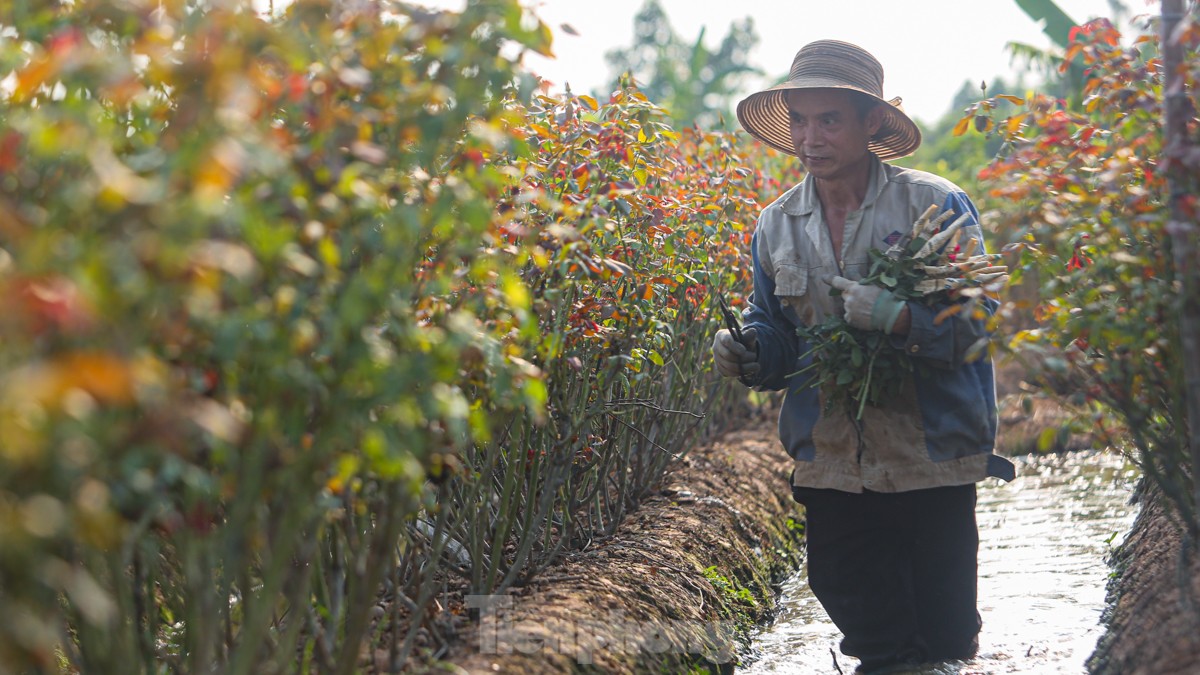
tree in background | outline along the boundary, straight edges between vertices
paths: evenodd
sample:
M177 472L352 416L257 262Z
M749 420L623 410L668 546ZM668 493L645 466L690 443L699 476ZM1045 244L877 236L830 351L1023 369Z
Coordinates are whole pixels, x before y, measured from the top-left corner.
M1009 95L1022 98L1032 89L1071 108L1081 105L1080 93L1084 80L1084 67L1071 59L1065 59L1065 53L1072 43L1072 32L1079 24L1052 0L1013 0L1032 20L1040 25L1053 46L1047 50L1022 42L1011 41L1007 45L1013 64L1022 66L1013 82L999 76L983 84L965 81L943 116L931 126L921 125L924 142L916 154L897 163L943 175L973 194L978 192L977 172L997 155L1005 151L1004 142L999 135L965 134L963 112L986 96ZM1109 0L1111 24L1125 23L1132 12L1122 0ZM998 97L992 114L1009 115L1013 110L1011 102ZM980 131L988 131L986 115L979 120ZM1038 81L1035 85L1027 81L1025 72L1035 76Z
M1065 57L1065 53L1071 46L1075 32L1081 24L1071 17L1052 0L1013 0L1036 23L1042 26L1043 32L1052 42L1054 48L1042 49L1026 43L1009 42L1007 46L1014 61L1022 61L1026 67L1039 73L1044 80L1039 87L1040 93L1066 101L1073 106L1081 102L1081 93L1086 77L1084 66L1075 59ZM1125 23L1132 15L1131 9L1121 0L1108 0L1110 21L1116 26Z
M991 81L980 84L965 81L943 116L931 126L918 122L923 138L922 146L911 156L895 161L899 165L932 172L947 178L974 196L979 192L977 174L1001 150L1002 140L997 137L989 137L979 134L957 135L953 133L962 116L962 111L977 101L984 92L1018 95L1027 88L1020 76L1012 84L1000 76ZM999 105L1009 105L1005 101Z
M674 31L659 0L648 0L634 19L634 41L632 47L615 49L606 53L605 58L614 71L614 84L627 74L631 75L648 98L667 109L674 120L681 126L695 124L704 128L728 127L724 112L730 110L742 80L748 75L761 74L761 70L748 62L747 54L759 41L750 17L733 23L715 52L705 44L706 29L702 29L694 42L688 43Z

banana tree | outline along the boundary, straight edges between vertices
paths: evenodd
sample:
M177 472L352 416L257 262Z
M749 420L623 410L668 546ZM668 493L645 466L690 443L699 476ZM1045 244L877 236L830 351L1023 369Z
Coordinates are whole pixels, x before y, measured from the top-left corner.
M1058 50L1066 50L1070 44L1072 30L1080 25L1052 0L1013 0L1034 21L1040 24L1045 35L1049 38L1056 49L1042 49L1026 43L1010 42L1006 45L1013 56L1042 67L1048 79L1048 89L1059 89L1063 98L1075 101L1084 81L1083 67L1072 59L1063 76L1062 65L1064 58ZM1123 13L1123 6L1119 0L1112 0L1114 13Z

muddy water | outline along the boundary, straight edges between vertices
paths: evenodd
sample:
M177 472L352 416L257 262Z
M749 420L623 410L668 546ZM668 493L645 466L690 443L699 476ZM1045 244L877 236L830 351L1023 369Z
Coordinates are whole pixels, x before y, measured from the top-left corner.
M980 532L979 575L979 610L983 619L979 656L971 661L940 664L916 671L930 675L993 675L1017 673L1085 673L1084 663L1102 632L1099 622L1109 570L1103 558L1123 537L1133 521L1134 509L1128 502L1137 472L1115 453L1086 452L1067 455L1014 458L1019 478L1008 484L990 480L980 484L977 513ZM755 637L747 666L737 668L739 673L785 673L808 674L852 672L858 661L839 652L839 634L807 587L804 569L784 586L780 612L774 624Z

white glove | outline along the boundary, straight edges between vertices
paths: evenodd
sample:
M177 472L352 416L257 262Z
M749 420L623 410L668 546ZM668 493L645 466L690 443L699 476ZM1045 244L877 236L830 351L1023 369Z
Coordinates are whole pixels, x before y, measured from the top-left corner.
M725 377L740 377L753 375L759 372L761 367L758 362L757 339L757 332L755 328L743 328L742 333L745 344L736 340L729 329L722 329L717 332L712 345L712 351L718 372Z
M842 291L845 320L852 326L866 330L877 330L890 334L906 303L887 290L876 286L858 283L839 276L830 278L830 284Z

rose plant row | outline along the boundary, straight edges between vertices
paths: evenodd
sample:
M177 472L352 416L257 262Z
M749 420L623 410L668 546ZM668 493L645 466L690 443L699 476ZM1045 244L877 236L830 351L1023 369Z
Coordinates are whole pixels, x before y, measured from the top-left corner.
M1158 487L1193 534L1200 531L1200 513L1191 494L1195 471L1189 460L1183 352L1178 321L1185 298L1171 256L1165 173L1168 161L1163 142L1163 64L1151 18L1144 33L1126 40L1106 18L1074 28L1062 65L1083 64L1085 77L1077 103L1035 94L1000 120L995 98L968 108L956 131L963 134L974 119L976 128L1002 136L1005 150L978 175L987 192L980 204L1013 262L1015 292L1001 312L1001 323L1025 328L1011 333L1010 346L1019 353L1036 350L1042 382L1049 391L1064 396L1084 413L1083 423L1105 442L1126 452ZM1200 26L1191 12L1175 34L1188 57L1181 73L1193 112L1187 128L1193 143L1200 128L1194 115ZM1183 206L1193 220L1197 217L1195 167ZM1044 433L1048 445L1057 430Z
M521 50L551 53L548 28L515 1L469 2L463 12L429 12L401 3L349 13L346 3L300 0L270 18L249 2L89 0L4 6L0 15L0 352L0 670L18 672L350 672L395 669L421 654L430 659L463 627L460 594L497 592L531 577L561 554L610 533L669 464L739 411L734 394L711 373L706 347L717 324L713 293L746 294L746 253L755 212L787 172L778 157L729 135L671 128L663 111L629 85L602 102L585 95L547 96L520 63Z

